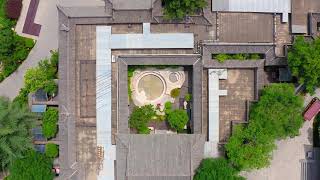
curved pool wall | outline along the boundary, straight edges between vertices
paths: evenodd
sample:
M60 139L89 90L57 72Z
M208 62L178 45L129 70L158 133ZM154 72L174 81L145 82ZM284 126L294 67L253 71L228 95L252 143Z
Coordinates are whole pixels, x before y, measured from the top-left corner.
M185 80L184 67L174 69L172 68L162 69L158 69L152 68L140 70L139 69L135 71L130 83L132 94L132 99L133 103L137 106L141 106L151 104L155 106L157 106L157 104L163 104L168 101L174 102L174 98L173 97L172 99L170 94L173 89L177 88L181 88ZM158 77L162 83L164 89L163 90L159 97L149 100L147 98L143 91L139 88L140 81L141 81L144 77L152 75ZM174 74L176 79L174 82L170 80L170 76L172 77L173 72ZM151 82L147 82L151 84L153 83Z

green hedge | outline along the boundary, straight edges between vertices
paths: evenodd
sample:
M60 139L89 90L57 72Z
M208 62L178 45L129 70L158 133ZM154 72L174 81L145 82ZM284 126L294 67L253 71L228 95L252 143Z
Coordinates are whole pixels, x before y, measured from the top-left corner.
M164 110L166 115L169 115L172 110L172 103L169 101L168 100L165 104Z
M239 61L246 60L256 60L263 59L263 55L259 54L252 54L244 53L241 53L237 54L212 54L212 59L216 59L218 62L222 63L227 60L241 60Z
M176 89L172 89L170 93L170 94L172 98L176 98L179 97L180 93L180 88L174 88Z
M58 120L58 110L55 108L48 108L46 112L44 113L42 121L42 127L43 135L48 139L55 137L57 133L58 128L57 124Z
M59 152L59 146L55 144L51 143L49 143L45 145L45 155L50 158L56 158L58 156Z

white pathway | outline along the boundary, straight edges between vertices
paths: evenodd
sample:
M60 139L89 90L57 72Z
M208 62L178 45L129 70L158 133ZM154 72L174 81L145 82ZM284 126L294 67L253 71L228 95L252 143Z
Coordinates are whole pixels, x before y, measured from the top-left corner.
M208 80L209 80L208 84L209 88L208 87L209 101L209 130L208 142L205 143L205 154L204 152L205 157L218 157L219 155L218 151L219 133L219 100L220 96L227 96L227 90L220 90L219 87L219 80L222 79L226 80L228 76L227 71L227 69L209 69L208 72Z
M17 96L20 90L24 84L23 79L26 70L32 67L35 67L40 60L50 55L50 50L56 50L58 47L58 20L56 4L58 2L55 0L47 0L43 1L40 1L35 21L37 23L42 25L40 35L39 37L33 37L33 38L37 39L37 43L30 53L28 57L18 69L18 70L5 79L0 85L0 96L6 96L12 99ZM16 27L16 30L18 34L29 37L33 36L22 34L22 30L30 0L23 0L23 9L19 20Z

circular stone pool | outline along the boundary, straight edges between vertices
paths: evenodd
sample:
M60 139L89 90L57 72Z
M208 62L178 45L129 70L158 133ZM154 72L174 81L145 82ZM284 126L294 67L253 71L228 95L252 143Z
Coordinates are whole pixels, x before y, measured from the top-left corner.
M161 97L164 92L164 84L162 80L157 76L153 74L146 74L145 76L141 77L141 78L138 82L138 89L139 93L145 94L146 100L151 101L152 101L160 97Z

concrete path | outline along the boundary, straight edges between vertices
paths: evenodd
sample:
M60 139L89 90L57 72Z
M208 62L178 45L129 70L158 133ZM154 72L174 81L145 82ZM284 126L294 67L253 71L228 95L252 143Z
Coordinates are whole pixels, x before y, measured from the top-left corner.
M0 96L6 96L12 99L18 95L19 91L23 86L23 78L26 70L32 67L35 67L40 60L50 55L50 50L56 50L58 47L58 20L56 4L57 4L57 0L52 0L40 1L40 2L36 16L35 22L42 25L41 31L39 37L35 37L28 35L22 33L22 29L30 1L31 0L23 0L23 9L19 20L16 27L16 32L21 35L27 37L31 37L37 40L36 45L30 53L28 57L18 69L18 70L5 79L0 85Z
M277 142L277 149L273 153L273 158L270 167L250 172L246 172L242 173L248 180L301 180L301 165L299 161L305 158L306 152L310 150L312 146L312 125L313 121L309 122L305 122L303 126L300 130L300 135L294 138L283 140ZM317 97L320 98L320 89L317 89L315 95L311 96L309 94L305 96L304 105L306 106L310 102L313 97Z

